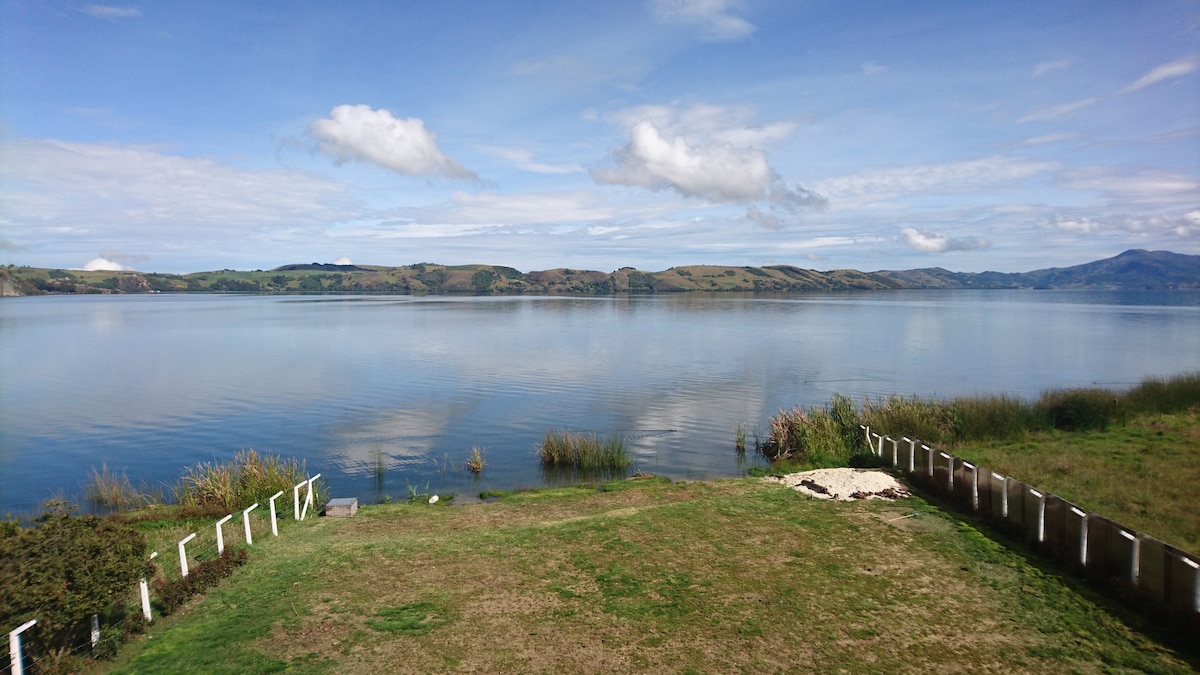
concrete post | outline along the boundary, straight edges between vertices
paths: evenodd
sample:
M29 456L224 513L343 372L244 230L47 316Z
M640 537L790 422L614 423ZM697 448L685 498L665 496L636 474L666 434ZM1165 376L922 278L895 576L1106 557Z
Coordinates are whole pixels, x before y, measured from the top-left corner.
M315 482L322 474L317 474L307 481L308 488L303 507L301 511L300 518L302 520L306 517L306 513L310 505L315 507L315 500L316 496L315 487Z
M1045 530L1045 495L1037 490L1029 487L1029 493L1038 499L1038 508L1036 518L1037 519L1036 528L1035 541L1039 543L1044 542Z
M293 488L294 518L296 521L300 520L300 505L299 490L309 482L306 480L295 485Z
M99 643L100 639L100 630L98 613L90 616L90 644L92 649L95 649Z
M970 488L971 492L971 502L973 510L979 510L978 471L976 466L968 462L963 461L963 466L971 472L971 484Z
M1119 534L1124 538L1131 542L1131 550L1129 576L1130 583L1136 585L1137 583L1140 570L1140 542L1134 534L1120 529Z
M180 563L182 577L186 578L189 573L185 548L185 544L194 539L197 535L196 533L192 533L178 543L178 548Z
M243 520L246 542L248 545L252 545L252 535L250 527L249 516L250 511L251 511L259 506L259 504L255 503L243 511Z
M904 437L903 440L909 444L909 449L908 453L909 459L908 473L915 473L915 464L916 442L908 437Z
M898 465L898 444L897 440L892 438L888 437L887 441L889 441L891 445L892 457L892 466L895 467Z
M1193 611L1200 614L1200 564L1186 557L1182 557L1183 562L1192 569L1194 574L1193 583Z
M27 622L9 633L10 663L12 675L23 675L23 658L21 648L20 634L36 624L38 620L34 619Z
M224 542L223 538L222 525L232 519L233 515L230 514L217 521L215 525L218 555L222 555L224 551Z

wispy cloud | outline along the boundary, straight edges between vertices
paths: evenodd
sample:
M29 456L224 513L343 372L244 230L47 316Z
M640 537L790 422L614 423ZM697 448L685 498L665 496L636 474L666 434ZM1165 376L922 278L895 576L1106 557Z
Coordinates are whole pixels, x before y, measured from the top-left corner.
M1064 132L1035 136L1024 139L1017 144L1021 146L1031 146L1051 144L1073 139L1079 137L1078 132Z
M1017 120L1019 124L1035 121L1051 121L1069 118L1079 111L1096 103L1098 98L1088 98L1047 107L1035 111Z
M652 0L651 7L656 16L661 22L697 26L702 30L705 37L716 40L733 40L745 37L755 31L756 27L748 21L734 14L732 10L738 4L731 0Z
M866 169L853 174L818 181L814 187L840 207L842 199L868 203L916 193L931 194L963 193L988 188L1013 185L1020 181L1051 171L1058 165L1053 162L1020 157L994 156L977 159L943 163Z
M318 141L320 150L340 161L365 161L408 175L417 176L440 175L456 179L478 180L477 175L442 153L436 142L436 134L426 129L422 120L416 118L398 119L385 109L376 110L366 105L339 105L332 109L329 118L316 120L309 126L309 133Z
M531 151L519 148L492 146L482 146L480 149L513 165L522 170L541 174L560 175L585 172L585 170L581 165L573 163L569 164L554 164L537 161Z
M1184 76L1197 71L1200 67L1200 61L1195 58L1186 58L1163 64L1152 69L1136 81L1121 90L1119 94L1128 94L1159 82Z
M153 147L40 140L5 142L2 149L6 161L0 164L0 200L5 204L3 226L7 235L23 245L42 244L81 246L92 240L109 242L105 246L128 248L135 241L171 248L231 239L276 228L295 233L323 229L333 222L356 215L360 210L346 194L346 186L302 171L281 169L255 171L233 167L212 158L173 156Z
M141 10L133 7L118 6L95 4L87 4L77 10L83 13L97 18L110 19L117 19L136 18L142 15Z
M889 70L887 66L882 65L872 62L867 62L862 65L861 68L864 75L869 76L875 76L886 72Z
M1034 77L1041 77L1048 73L1058 70L1065 69L1071 66L1072 62L1068 59L1063 59L1054 61L1040 62L1034 66L1033 73Z

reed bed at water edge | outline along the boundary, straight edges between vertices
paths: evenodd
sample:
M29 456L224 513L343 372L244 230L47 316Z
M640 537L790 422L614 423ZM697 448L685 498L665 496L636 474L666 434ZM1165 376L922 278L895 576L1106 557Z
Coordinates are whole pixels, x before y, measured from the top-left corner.
M176 501L180 506L206 508L228 511L245 508L254 503L264 501L279 491L290 491L292 487L308 477L305 460L285 459L275 454L260 454L250 449L240 451L228 462L201 463L188 467L174 490Z
M539 454L543 465L568 466L584 469L625 469L631 465L631 461L626 451L624 437L618 434L612 434L602 440L596 433L585 434L561 430L548 430L539 447Z

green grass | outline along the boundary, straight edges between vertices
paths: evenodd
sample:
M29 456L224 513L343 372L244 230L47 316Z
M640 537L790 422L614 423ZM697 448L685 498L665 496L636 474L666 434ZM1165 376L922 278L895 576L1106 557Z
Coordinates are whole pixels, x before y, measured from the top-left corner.
M1153 621L1125 612L1056 570L998 543L985 531L916 498L899 504L814 502L781 487L747 479L683 484L655 481L622 481L619 489L562 488L517 493L495 503L453 508L412 505L365 506L354 519L308 521L253 549L250 562L188 611L154 623L147 638L130 646L108 669L114 672L235 672L366 673L381 670L507 672L762 672L766 671L863 672L1004 670L1034 672L1186 672L1200 665L1194 649L1157 632ZM920 517L894 520L915 511Z

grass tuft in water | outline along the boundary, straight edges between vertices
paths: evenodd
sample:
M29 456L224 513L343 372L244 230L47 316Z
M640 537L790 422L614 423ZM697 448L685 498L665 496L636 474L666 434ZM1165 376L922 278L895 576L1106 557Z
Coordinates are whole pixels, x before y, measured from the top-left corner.
M599 438L595 433L585 434L561 430L547 430L539 449L539 454L543 465L561 466L577 468L585 470L602 469L625 469L632 465L625 448L625 440L621 435L613 434L604 439Z
M471 472L477 475L482 472L486 465L485 453L487 448L481 448L477 446L473 446L468 454L468 458L466 462L466 468Z
M306 463L302 460L282 458L278 455L258 453L252 449L238 452L232 460L224 463L200 463L186 469L184 474L175 488L176 501L180 506L225 511L245 508L254 503L264 501L279 491L290 491L293 486L307 478Z
M84 487L85 499L92 508L104 511L127 511L161 503L161 495L154 495L135 489L128 478L124 473L118 474L109 471L105 463L100 470L92 469L92 473Z

